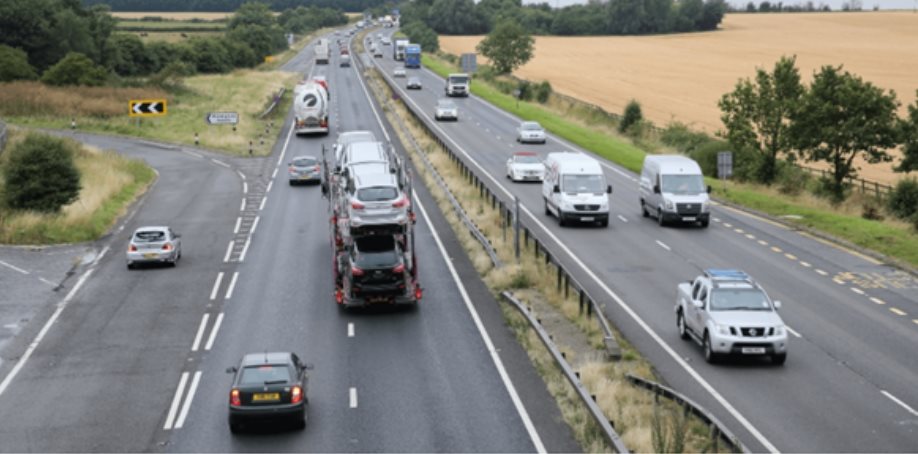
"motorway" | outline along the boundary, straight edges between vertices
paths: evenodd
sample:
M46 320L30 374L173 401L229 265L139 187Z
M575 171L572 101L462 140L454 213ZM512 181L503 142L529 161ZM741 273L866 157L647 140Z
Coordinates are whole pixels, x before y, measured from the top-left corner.
M383 59L373 59L399 94L504 202L520 197L523 223L548 245L553 254L605 307L606 314L630 342L649 359L668 384L709 409L754 451L827 452L913 452L918 446L918 300L918 279L894 268L773 221L722 205L713 207L711 227L658 227L655 220L641 217L636 175L603 159L607 179L613 186L609 227L559 227L556 219L544 214L540 185L513 184L505 178L505 161L513 151L583 151L551 135L546 145L520 145L515 142L515 129L520 120L475 97L455 98L461 120L443 124L432 119L437 98L443 97L444 80L427 69L408 69L408 75L422 78L423 90L405 90L403 78L393 79L391 71L402 63L393 61L388 45ZM768 361L746 360L716 365L705 364L700 347L678 338L673 310L677 283L695 278L705 268L741 268L762 283L772 298L783 302L781 316L792 330L788 360L783 367L772 366Z
M98 242L100 252L65 284L59 300L51 303L0 352L0 450L16 452L92 451L219 452L241 451L298 452L442 452L567 452L580 450L545 386L504 322L499 307L481 281L426 189L416 185L417 251L425 297L415 309L343 312L333 302L327 203L317 186L288 186L285 162L299 154L317 155L341 130L368 129L385 138L388 127L380 121L355 68L312 67L311 45L285 66L287 70L327 76L332 91L332 133L327 137L295 137L290 132L290 112L270 158L231 158L187 147L156 147L146 142L79 134L80 140L144 159L159 172L158 181L112 233ZM310 402L308 427L304 431L262 430L231 437L226 420L230 376L224 372L245 353L289 349L314 366L307 395ZM183 235L183 257L176 268L126 269L122 252L133 229L145 224L167 224Z

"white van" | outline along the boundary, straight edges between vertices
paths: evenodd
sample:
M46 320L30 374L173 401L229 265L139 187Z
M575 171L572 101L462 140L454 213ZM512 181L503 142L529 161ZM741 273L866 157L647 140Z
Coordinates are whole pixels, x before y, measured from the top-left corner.
M661 226L669 222L688 222L697 223L704 227L708 227L710 215L709 193L711 188L705 186L701 168L695 161L687 157L678 155L647 155L644 160L640 179L640 203L643 216L648 217L652 212Z
M544 162L545 168L542 190L546 214L556 216L563 227L568 221L597 222L606 227L609 221L609 202L608 195L612 193L612 188L607 184L601 167L598 161L585 154L565 152L548 153Z

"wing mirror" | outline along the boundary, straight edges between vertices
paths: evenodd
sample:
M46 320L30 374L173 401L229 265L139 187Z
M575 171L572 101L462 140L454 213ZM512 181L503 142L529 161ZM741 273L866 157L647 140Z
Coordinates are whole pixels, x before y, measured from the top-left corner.
M314 368L314 364L310 363L304 363L301 367L302 370L313 370Z
M612 194L613 190L613 189L611 185L607 185L606 192L608 194Z
M782 305L781 301L776 300L776 301L773 302L775 309L780 309Z
M553 193L560 193L560 189L559 185L554 185L553 188Z
M659 194L661 193L659 185L654 185L653 190L653 191L655 194Z
M712 188L709 184L706 188L707 193L711 194L710 193L712 192Z
M226 373L236 373L238 369L234 366L230 367L229 366L226 370Z
M704 303L700 300L693 300L692 302L694 307L698 308L702 308L704 307Z

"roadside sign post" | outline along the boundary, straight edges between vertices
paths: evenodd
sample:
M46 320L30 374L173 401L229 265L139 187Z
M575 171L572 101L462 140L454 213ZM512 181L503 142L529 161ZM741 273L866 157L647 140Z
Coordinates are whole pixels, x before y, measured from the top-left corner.
M230 124L234 125L234 131L235 129L235 125L239 123L239 118L238 113L234 112L209 112L205 119L209 125L220 124Z
M514 90L513 91L513 95L516 99L516 106L518 109L519 105L519 101L521 94L521 90L517 89L516 89Z
M149 99L145 100L129 100L129 116L139 118L148 117L163 116L167 115L167 99Z
M471 74L477 72L477 62L476 53L463 53L460 57L460 66L462 72Z
M732 151L723 151L717 153L717 166L718 178L722 179L724 192L726 192L726 179L732 176L733 172L733 168Z

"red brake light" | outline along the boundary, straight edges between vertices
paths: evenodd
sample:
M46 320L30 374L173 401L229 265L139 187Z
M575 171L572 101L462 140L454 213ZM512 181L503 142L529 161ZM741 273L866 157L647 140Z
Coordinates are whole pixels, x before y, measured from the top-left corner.
M421 300L423 295L423 291L421 287L420 286L416 286L415 289L415 299L417 300Z
M134 252L138 251L136 245L131 244L129 247L129 251Z
M292 165L288 167L288 171L290 172L294 172L296 170L294 166Z
M351 208L357 210L361 210L365 208L365 207L366 206L361 203L356 201L352 201L351 204Z
M392 272L396 274L402 273L405 271L405 267L404 264L399 264L392 269Z
M336 303L338 304L342 304L343 302L343 292L339 289L340 290L336 290L335 295Z
M169 243L167 243L163 245L162 250L166 251L170 251L172 249L172 245Z
M320 165L316 164L314 168L315 173L316 172L319 172L321 169Z
M362 276L364 273L364 271L360 268L356 266L352 266L351 271L353 276Z
M394 208L402 208L408 205L408 201L407 197L402 196L396 201L392 204L393 209Z
M300 386L294 386L291 391L291 403L295 404L301 402L303 397L302 394L302 390Z
M232 389L230 395L230 404L236 406L241 406L241 402L240 393L238 389Z

